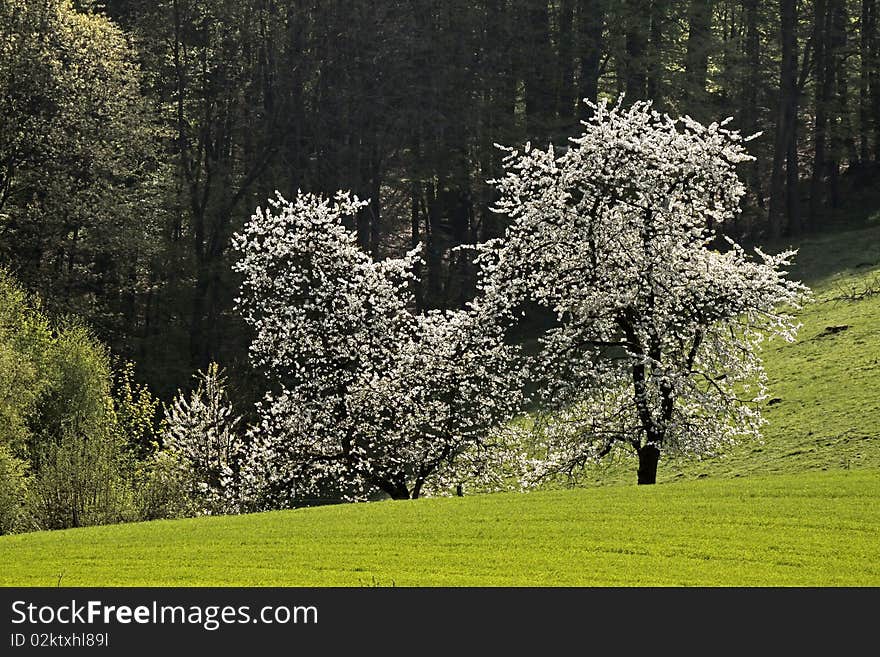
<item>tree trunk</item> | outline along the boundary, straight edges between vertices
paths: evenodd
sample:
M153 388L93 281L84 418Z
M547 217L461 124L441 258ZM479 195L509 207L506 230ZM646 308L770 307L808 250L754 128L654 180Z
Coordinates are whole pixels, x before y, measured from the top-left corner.
M666 13L668 0L653 0L651 4L649 34L651 55L648 67L647 90L648 98L653 101L655 108L659 111L664 111L664 98L662 82L663 74L663 63L661 55L663 48L663 31L666 20Z
M828 58L833 74L831 113L830 119L831 145L828 170L829 174L829 197L831 209L840 207L840 177L841 163L848 158L855 158L855 145L852 135L848 97L847 46L847 25L849 21L845 0L831 0L829 9L830 25L830 43L832 50Z
M788 129L786 151L786 185L785 200L787 231L787 235L799 235L803 230L800 208L799 175L799 169L797 148L798 142L798 111L797 92L793 91L788 112Z
M869 71L869 92L871 113L874 136L874 160L880 163L880 35L878 35L878 4L876 0L869 0L868 5L868 20L866 27L869 42L868 47L871 63Z
M652 444L641 447L638 451L639 462L638 473L638 485L656 484L657 471L660 454L660 449Z
M771 188L769 220L771 238L778 239L796 220L798 225L800 220L790 214L796 210L797 193L796 140L797 102L797 74L796 29L797 25L796 0L780 0L782 56L778 115L771 181Z
M574 13L573 0L562 0L560 4L559 17L558 77L557 108L557 113L567 132L571 126L575 109L574 68L575 64L573 34Z
M480 175L475 177L474 202L480 209L480 241L501 237L504 231L503 221L490 209L498 199L497 189L485 181L500 176L502 155L495 143L517 143L520 139L516 126L516 79L514 41L512 37L513 9L501 0L490 0L486 5L485 23L483 29L487 46L486 57L486 72L483 87L484 99L482 108L485 127L478 142Z
M761 83L760 60L760 37L758 13L759 0L745 0L744 4L745 12L745 41L746 81L744 86L743 109L743 123L745 127L745 134L752 135L759 132L758 104L758 90ZM758 207L765 208L760 162L756 161L747 163L748 172L747 178Z
M420 208L422 196L421 195L421 183L414 179L411 183L411 239L410 248L418 248L422 243L420 226L421 218ZM422 274L421 262L417 261L414 266L415 281L414 282L414 294L416 309L417 312L421 312L424 307L421 278Z
M590 112L589 107L582 102L585 98L595 103L598 97L598 81L600 74L601 59L604 47L603 36L605 19L604 8L600 0L580 0L578 14L580 57L580 70L579 79L580 87L579 110L578 115L584 119Z
M815 60L815 107L814 130L814 150L813 167L810 184L809 217L809 227L814 230L821 224L823 212L824 194L824 187L823 183L826 172L826 151L828 120L828 105L833 87L833 79L829 78L828 49L827 9L826 0L815 0L813 33Z
M521 53L524 76L524 95L528 138L540 144L545 145L550 136L554 103L552 72L552 52L550 46L550 20L547 0L528 0L524 9L526 37L524 41L525 51Z
M436 308L441 301L441 283L442 247L440 243L441 221L441 215L440 202L437 196L437 190L443 187L443 179L427 183L425 191L426 195L425 232L425 262L427 273L425 306Z
M686 112L700 120L705 120L709 112L707 105L707 93L706 89L711 30L712 10L712 0L690 0L688 11L688 34L686 47L685 66L686 81L685 86Z
M405 484L397 482L399 483L393 483L386 491L393 500L406 500L411 499L411 495Z
M625 46L624 77L626 100L626 104L630 105L636 101L645 99L647 82L645 54L647 41L644 26L644 17L649 9L648 0L627 0Z
M872 57L872 38L874 29L873 20L875 0L861 0L860 57L859 92L859 159L861 163L866 163L870 158L871 110L870 112L869 94L871 75L874 64Z
M381 247L381 225L382 219L381 190L382 178L380 158L378 151L378 147L374 146L371 159L370 200L369 210L370 214L369 239L369 251L374 260L378 260L382 258Z

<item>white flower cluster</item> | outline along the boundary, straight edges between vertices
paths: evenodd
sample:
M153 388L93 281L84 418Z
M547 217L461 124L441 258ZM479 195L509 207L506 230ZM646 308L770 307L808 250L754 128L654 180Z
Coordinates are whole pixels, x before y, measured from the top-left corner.
M235 415L225 389L225 377L217 364L211 363L205 373L200 371L195 375L198 385L188 396L181 392L165 410L162 450L156 455L157 462L176 469L191 499L202 514L223 513L237 509L236 469L241 456L242 446L238 433L239 417Z
M752 257L733 241L720 238L717 228L737 215L744 188L737 176L736 164L749 160L740 135L725 128L727 121L705 127L686 117L677 121L655 112L646 101L631 106L596 104L584 132L563 155L526 146L522 153L508 148L504 177L495 182L501 196L495 209L511 219L506 238L481 246L483 304L514 323L527 307L537 305L555 317L555 325L543 334L538 352L531 359L543 406L554 411L543 422L537 445L532 445L532 483L551 473L568 472L621 446L642 454L674 451L709 455L739 437L759 434L765 378L758 352L759 343L770 335L793 341L797 330L792 314L809 292L803 285L787 280L785 268L794 252Z
M450 471L462 452L485 445L490 429L512 417L520 407L523 371L512 348L503 343L501 330L476 304L456 312L413 313L413 270L420 257L417 249L400 258L375 262L357 246L355 236L342 223L365 204L342 191L333 200L302 192L291 202L279 196L265 210L259 209L233 243L241 256L234 268L243 275L242 293L236 304L256 333L251 346L251 361L268 374L273 389L259 406L260 423L250 430L248 451L240 472L244 504L253 509L286 507L326 498L364 499L381 492L395 498L418 497Z

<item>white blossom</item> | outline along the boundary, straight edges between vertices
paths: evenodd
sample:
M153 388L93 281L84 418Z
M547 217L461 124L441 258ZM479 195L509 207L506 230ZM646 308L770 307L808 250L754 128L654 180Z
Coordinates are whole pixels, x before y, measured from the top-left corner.
M238 307L255 332L250 351L253 363L267 374L272 389L259 406L260 423L250 430L250 446L241 470L243 495L252 509L288 506L331 498L364 499L383 493L395 498L416 497L438 487L441 471L449 471L463 451L486 447L489 430L519 410L522 370L512 349L503 343L501 330L477 304L456 312L413 313L412 275L419 258L418 249L398 258L375 262L357 246L355 236L342 223L365 203L341 191L333 200L301 192L292 202L278 196L266 210L258 210L234 243L241 256L235 268L244 275Z
M237 468L241 455L242 445L238 433L239 417L235 415L225 389L225 376L217 364L211 363L206 372L199 371L195 376L198 385L188 396L181 391L166 409L162 427L163 443L161 451L155 456L157 460L177 468L181 476L191 489L189 493L193 501L202 506L201 513L206 514L237 511Z
M724 127L728 121L704 126L686 117L676 120L652 110L650 102L638 102L628 108L603 102L594 107L583 133L562 156L527 145L523 152L506 148L505 175L495 183L501 195L495 210L511 219L505 238L480 246L484 303L513 324L530 304L551 313L556 323L542 335L532 367L546 413L529 449L535 468L527 479L532 483L555 472L569 472L622 446L640 453L640 480L652 484L660 451L712 455L739 438L759 435L766 380L759 354L761 341L772 336L793 341L798 327L792 315L809 292L802 284L787 279L785 269L796 252L768 255L757 249L752 256L732 240L720 238L720 227L737 215L744 187L736 175L736 164L750 160L739 134Z

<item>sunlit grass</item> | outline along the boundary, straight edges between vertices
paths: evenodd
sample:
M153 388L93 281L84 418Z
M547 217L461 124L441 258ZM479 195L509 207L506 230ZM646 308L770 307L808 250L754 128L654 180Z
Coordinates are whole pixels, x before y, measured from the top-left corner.
M244 516L159 522L18 535L0 539L1 584L8 585L132 586L228 585L281 586L514 586L845 585L880 585L880 473L873 471L838 471L744 479L692 481L647 487L629 486L336 506Z

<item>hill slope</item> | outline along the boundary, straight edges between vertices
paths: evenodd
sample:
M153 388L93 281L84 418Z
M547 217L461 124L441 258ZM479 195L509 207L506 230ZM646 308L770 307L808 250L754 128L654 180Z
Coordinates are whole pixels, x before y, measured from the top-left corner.
M751 479L693 481L647 487L629 486L336 506L243 516L146 523L5 537L0 542L3 585L135 586L227 585L284 586L476 586L783 585L880 585L880 473L868 470L788 475Z

